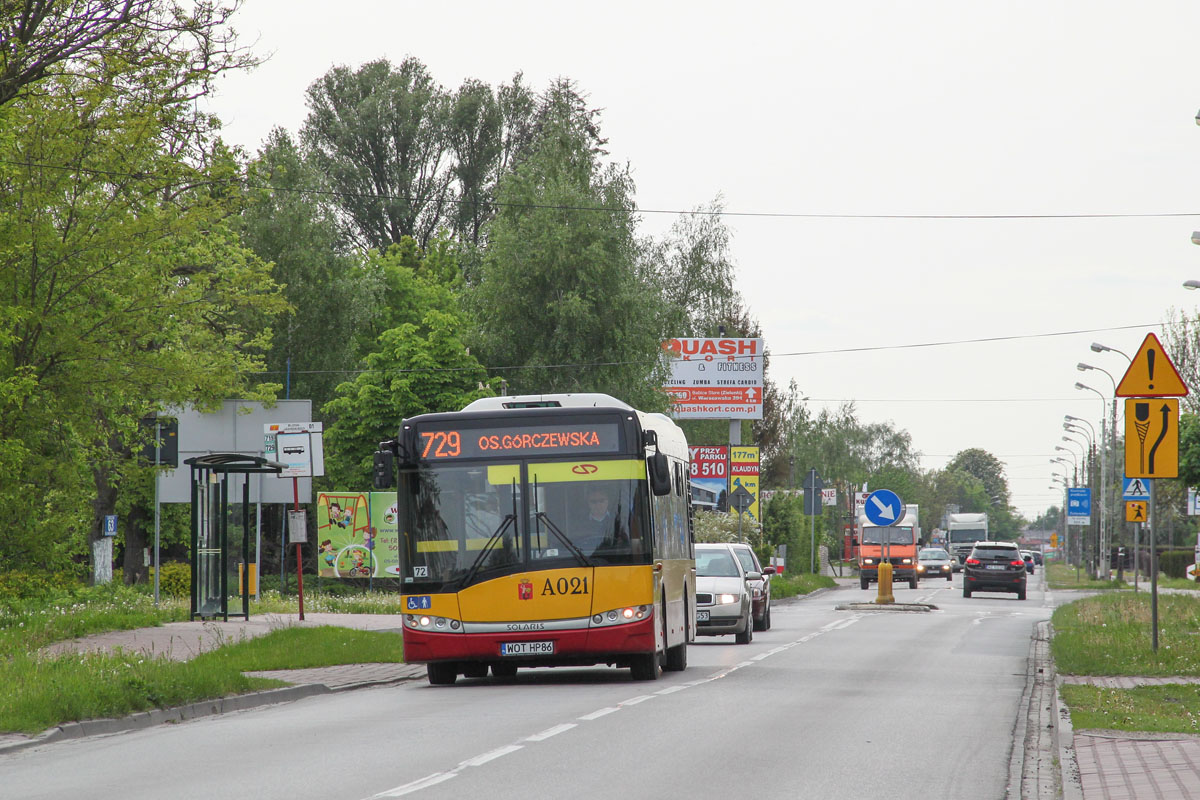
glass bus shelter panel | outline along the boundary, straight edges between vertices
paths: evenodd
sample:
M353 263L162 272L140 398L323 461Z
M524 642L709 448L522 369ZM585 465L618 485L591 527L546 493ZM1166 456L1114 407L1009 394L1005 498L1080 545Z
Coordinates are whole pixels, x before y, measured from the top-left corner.
M196 539L197 543L196 558L196 616L207 617L222 615L227 607L223 604L222 573L224 568L220 526L222 521L220 491L223 485L205 481L198 484L198 509Z

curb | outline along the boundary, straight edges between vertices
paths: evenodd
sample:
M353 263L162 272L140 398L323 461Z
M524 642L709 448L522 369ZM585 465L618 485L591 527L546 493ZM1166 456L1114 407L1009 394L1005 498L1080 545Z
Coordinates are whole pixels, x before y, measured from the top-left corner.
M332 689L322 684L305 684L208 700L177 707L135 713L126 717L89 720L62 724L27 739L0 744L0 755L54 742L86 737L140 730L154 726L293 701L316 695L331 693Z
M1059 689L1062 683L1061 677L1056 672L1054 676L1054 695L1057 724L1055 730L1055 737L1057 748L1063 800L1083 800L1083 793L1073 742L1074 736L1069 709L1062 700Z

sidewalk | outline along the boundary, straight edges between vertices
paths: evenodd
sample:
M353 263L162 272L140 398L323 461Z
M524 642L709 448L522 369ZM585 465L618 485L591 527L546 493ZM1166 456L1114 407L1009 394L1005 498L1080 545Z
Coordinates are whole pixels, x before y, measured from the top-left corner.
M1085 800L1142 800L1147 797L1162 800L1183 800L1200 797L1200 735L1102 730L1076 730L1070 734L1078 773L1071 775L1064 774L1064 798L1081 798ZM1200 683L1200 678L1105 677L1059 676L1058 684L1085 684L1116 689L1126 689L1140 686ZM1070 731L1069 721L1065 721L1064 730Z

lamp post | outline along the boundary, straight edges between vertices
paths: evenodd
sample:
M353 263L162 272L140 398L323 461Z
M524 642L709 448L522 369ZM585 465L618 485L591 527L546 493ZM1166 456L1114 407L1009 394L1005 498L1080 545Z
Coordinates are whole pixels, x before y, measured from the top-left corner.
M1101 561L1100 555L1103 551L1104 505L1102 493L1105 474L1103 452L1101 452L1101 470L1098 477L1095 471L1095 444L1094 431L1090 432L1091 424L1085 429L1071 422L1064 421L1064 430L1081 436L1086 439L1086 443L1064 436L1064 440L1076 441L1084 448L1088 469L1087 484L1093 488L1096 501L1100 506L1100 514L1098 514L1094 528L1094 536L1088 536L1088 544L1094 544L1092 573L1097 575Z
M1107 523L1107 509L1108 505L1107 488L1110 482L1106 476L1106 448L1101 446L1101 478L1102 482L1101 503L1101 514L1098 550L1102 550L1107 553L1109 546L1105 533L1106 529L1110 527ZM1094 370L1102 372L1113 382L1113 418L1112 425L1113 445L1115 449L1116 380L1106 370L1079 362L1076 367L1081 371ZM1099 391L1088 385L1076 381L1075 388L1079 390L1086 390L1095 393L1101 400L1101 418L1103 422L1107 397ZM1108 579L1111 566L1110 559L1106 558L1104 580ZM1092 347L1104 347L1094 343Z
M1115 512L1118 506L1117 498L1122 495L1115 494L1116 490L1115 486L1119 470L1118 466L1117 443L1117 419L1118 407L1116 391L1117 381L1110 372L1097 367L1090 368L1103 372L1113 384L1113 394L1111 404L1110 435L1110 446L1112 450L1112 457L1111 474L1106 486L1108 491L1114 492L1114 496L1110 506L1111 512ZM1114 352L1124 357L1128 365L1132 365L1132 358L1119 349L1109 347L1100 343L1092 342L1091 349L1095 352ZM1111 550L1114 529L1121 532L1119 512L1109 521L1106 545Z

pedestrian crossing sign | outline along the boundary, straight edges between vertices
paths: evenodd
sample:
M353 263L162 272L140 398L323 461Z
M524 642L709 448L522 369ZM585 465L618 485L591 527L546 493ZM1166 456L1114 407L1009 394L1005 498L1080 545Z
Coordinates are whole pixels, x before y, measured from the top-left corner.
M1123 500L1149 500L1149 480L1142 478L1124 478Z

